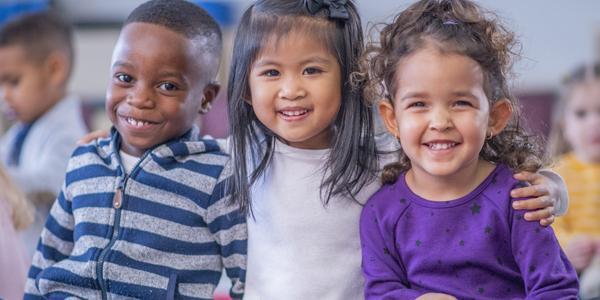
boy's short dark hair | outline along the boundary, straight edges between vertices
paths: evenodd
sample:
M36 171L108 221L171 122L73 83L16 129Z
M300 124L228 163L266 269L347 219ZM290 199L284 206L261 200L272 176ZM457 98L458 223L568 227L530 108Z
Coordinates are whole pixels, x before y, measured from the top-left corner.
M204 55L208 53L211 57L211 61L217 62L213 71L210 77L215 77L222 50L222 35L220 27L212 17L203 9L198 5L182 0L153 0L142 4L133 10L124 22L124 26L135 22L148 23L163 26L167 28L183 35L190 40L194 40L200 38L203 44L202 50Z
M74 56L74 51L72 43L72 29L70 25L55 13L47 11L30 13L12 19L0 28L0 47L4 47L18 45L25 49L27 58L32 60L36 63L42 63L53 51L61 51L66 55L69 62L69 67L72 68Z

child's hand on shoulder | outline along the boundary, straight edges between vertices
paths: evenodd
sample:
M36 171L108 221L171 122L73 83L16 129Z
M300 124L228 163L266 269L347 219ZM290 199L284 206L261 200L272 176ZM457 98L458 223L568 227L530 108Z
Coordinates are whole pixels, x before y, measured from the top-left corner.
M83 145L88 143L96 139L101 138L107 138L110 134L109 130L105 129L99 129L101 130L96 130L87 134L77 141L78 146L79 145Z
M560 188L555 185L549 178L538 173L535 173L523 171L515 174L513 178L527 182L531 185L524 187L511 190L511 197L516 198L530 198L530 199L513 202L513 208L520 210L531 210L524 215L525 220L530 221L534 221L539 220L541 225L548 226L554 222L555 212L555 206L560 194Z
M453 296L441 293L426 293L428 294L424 294L417 298L415 299L418 300L454 300L458 299Z

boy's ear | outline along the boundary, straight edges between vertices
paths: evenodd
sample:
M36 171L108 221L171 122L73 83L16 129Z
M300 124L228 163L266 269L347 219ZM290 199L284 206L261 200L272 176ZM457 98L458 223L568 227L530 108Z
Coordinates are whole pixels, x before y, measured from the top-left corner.
M220 85L219 84L215 82L211 82L205 87L202 100L199 111L200 114L206 114L211 108L212 102L216 98L218 94L220 89Z
M508 99L502 99L493 104L490 112L489 129L492 136L494 136L501 132L508 124L511 118L513 111L513 107L511 103Z
M379 112L384 124L389 132L398 139L400 135L398 126L395 113L394 108L389 99L386 98L379 101Z
M54 51L50 53L44 62L44 68L46 72L47 77L51 83L55 86L60 86L66 84L67 80L69 76L70 68L70 63L66 55L59 51Z

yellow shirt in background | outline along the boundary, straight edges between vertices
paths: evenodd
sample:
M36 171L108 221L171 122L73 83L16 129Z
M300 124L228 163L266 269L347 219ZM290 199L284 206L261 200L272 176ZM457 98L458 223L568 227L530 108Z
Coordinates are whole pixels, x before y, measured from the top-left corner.
M570 238L574 235L578 234L591 235L596 237L600 237L600 164L590 164L579 161L573 153L569 153L560 158L555 171L562 176L567 186L569 197L569 206L567 214L557 218L553 226L560 243L564 247Z

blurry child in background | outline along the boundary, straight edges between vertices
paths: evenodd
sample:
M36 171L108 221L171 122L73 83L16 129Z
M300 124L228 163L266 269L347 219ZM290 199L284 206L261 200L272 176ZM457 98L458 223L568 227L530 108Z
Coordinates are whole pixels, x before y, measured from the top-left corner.
M67 94L67 84L71 73L74 55L73 50L71 28L57 16L46 12L40 12L19 17L5 24L0 30L0 96L5 114L16 122L0 140L0 160L4 163L7 173L28 198L34 201L36 209L34 224L23 235L30 255L35 250L35 246L52 202L59 193L69 157L75 146L76 139L87 132L82 116L79 98Z
M233 298L242 298L246 247L245 219L241 217L225 191L225 182L231 173L229 157L222 152L214 140L199 140L194 124L197 114L205 113L220 88L213 82L219 67L222 45L221 31L215 21L199 6L183 0L157 0L146 2L134 9L126 19L113 52L109 85L106 96L106 112L113 125L110 136L76 148L70 160L63 188L52 208L33 259L26 286L26 299L77 297L87 299L126 298L149 299L210 299L224 269L234 283L230 293Z
M526 133L520 125L516 102L509 89L507 76L510 72L515 41L513 33L504 28L495 17L468 0L423 1L411 5L382 30L380 48L371 52L371 84L376 90L389 92L379 106L384 123L390 132L400 141L402 148L397 162L386 166L383 173L384 186L366 203L361 216L362 265L366 281L365 296L369 299L576 299L578 288L576 274L561 250L551 228L523 220L523 213L512 208L511 190L523 184L511 176L514 171L537 171L542 165L542 151L536 139Z
M556 222L553 226L568 258L576 269L581 275L581 295L586 299L600 296L600 220L598 216L600 212L600 63L590 64L578 68L565 79L565 89L562 98L555 109L555 122L550 141L551 154L558 159L556 170L564 179L567 184L571 205L567 214Z
M7 299L9 300L22 298L25 282L27 269L29 265L29 258L22 242L17 233L17 230L22 230L30 225L33 220L34 212L29 203L18 188L14 185L9 177L6 173L1 162L0 164L0 299Z

